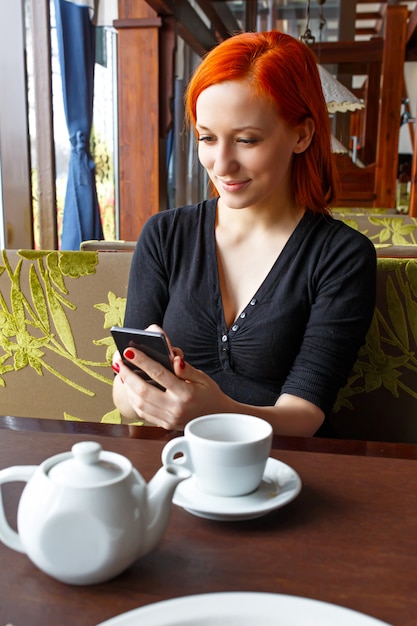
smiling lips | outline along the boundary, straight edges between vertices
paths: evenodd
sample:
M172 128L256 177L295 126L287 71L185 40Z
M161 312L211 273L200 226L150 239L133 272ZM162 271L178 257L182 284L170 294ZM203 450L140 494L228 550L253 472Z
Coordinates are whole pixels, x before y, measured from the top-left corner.
M235 192L239 191L248 184L249 180L241 181L225 181L219 180L220 184L223 190L229 192Z

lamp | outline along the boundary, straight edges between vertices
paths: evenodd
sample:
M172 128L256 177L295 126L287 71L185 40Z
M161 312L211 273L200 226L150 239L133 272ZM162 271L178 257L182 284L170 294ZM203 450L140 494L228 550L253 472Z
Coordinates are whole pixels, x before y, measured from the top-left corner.
M331 147L332 153L337 154L348 154L349 152L347 148L333 135L331 135Z
M318 64L318 68L320 76L323 92L327 107L329 113L353 111L364 108L364 103L329 73L325 68Z
M352 111L364 108L365 104L335 78L324 68L319 63L317 64L320 76L323 92L329 114L330 113ZM304 42L307 46L315 42L315 38L312 34L309 26L310 18L310 0L307 0L306 9L306 25L304 33L300 36L300 40ZM326 22L323 15L322 8L325 0L317 0L320 6L320 39L322 29Z

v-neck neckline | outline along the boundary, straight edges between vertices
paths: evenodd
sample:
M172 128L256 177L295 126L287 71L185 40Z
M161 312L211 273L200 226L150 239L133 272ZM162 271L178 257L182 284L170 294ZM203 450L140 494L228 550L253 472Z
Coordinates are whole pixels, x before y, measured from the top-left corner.
M226 324L223 302L220 283L220 275L217 254L217 246L215 233L217 209L217 198L211 200L211 253L213 260L213 279L215 287L215 291L218 295L222 318L225 329L229 330L236 326L237 322L250 306L253 306L261 300L272 279L271 277L276 275L279 265L285 262L285 258L290 254L292 249L298 247L297 243L300 239L305 228L304 224L308 225L311 212L306 210L298 222L269 271L245 306L237 314L233 322L229 325Z

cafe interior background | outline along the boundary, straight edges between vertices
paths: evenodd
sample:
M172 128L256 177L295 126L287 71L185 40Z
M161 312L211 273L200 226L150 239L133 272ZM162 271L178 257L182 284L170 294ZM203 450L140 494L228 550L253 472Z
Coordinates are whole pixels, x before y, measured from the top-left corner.
M208 193L207 181L196 160L193 138L184 129L182 98L187 78L207 47L234 30L263 30L278 28L294 36L310 39L320 62L320 46L338 42L347 50L353 50L353 42L367 42L384 37L388 5L406 5L409 22L416 21L417 2L390 1L380 2L356 2L352 0L237 0L230 1L184 0L180 2L100 0L89 4L96 9L90 12L95 25L94 108L90 145L96 169L95 180L104 240L137 239L141 223L133 222L128 228L122 219L136 209L124 203L121 185L128 172L123 171L124 146L119 134L120 122L124 115L119 92L121 38L124 16L135 15L135 6L146 5L145 14L158 8L164 24L174 21L173 56L161 66L164 52L160 50L160 98L167 100L161 107L158 142L153 138L155 152L159 152L159 197L148 202L150 212L194 201ZM64 109L56 14L54 0L2 0L0 7L0 63L3 86L0 95L0 248L59 248L61 244L62 222L68 174L70 144ZM326 69L363 103L359 110L331 113L335 144L344 157L365 168L367 163L361 160L363 148L356 120L371 104L361 98L368 76L346 74L342 67L328 62L326 56ZM412 54L406 54L403 65L404 83L398 102L398 169L403 162L412 163L417 96L417 63ZM140 152L145 149L139 122L138 132L128 149ZM170 77L167 68L171 62L173 66L171 89L163 85ZM143 54L134 60L139 69L147 64ZM138 188L138 203L145 202ZM189 33L195 25L195 40ZM68 48L69 54L77 49L75 45Z
M349 209L361 208L368 233L378 250L378 300L372 328L333 417L339 439L278 437L270 461L282 467L256 504L205 509L205 502L175 500L169 525L160 547L116 579L99 585L64 585L35 568L26 554L0 546L0 623L11 625L120 623L144 606L144 620L165 604L164 624L178 622L178 601L190 619L190 598L199 602L193 623L207 623L207 612L224 609L219 598L230 594L240 616L235 623L270 621L273 616L304 624L320 612L322 624L416 624L417 540L415 536L417 497L413 479L417 454L417 274L415 218L395 214L395 184L383 176L397 176L400 161L410 162L416 174L414 143L417 96L417 2L357 2L350 0L311 1L310 27L319 61L366 106L330 115L338 159L353 180L369 185L359 200L351 195ZM10 470L41 472L39 464L87 437L127 457L148 481L161 464L160 450L172 434L160 428L139 428L122 422L113 407L110 325L122 323L131 254L58 252L69 165L70 146L64 110L55 8L55 0L0 0L0 246L0 311L1 467L10 479ZM91 142L96 169L96 185L105 239L135 240L147 214L201 197L208 187L195 158L193 140L183 129L182 95L186 79L203 51L236 25L247 30L277 27L299 37L306 33L306 0L99 0L95 73L94 121ZM82 527L78 537L71 530L80 527L73 509L63 525L75 542L61 540L57 551L53 522L43 534L49 554L101 554L91 533L85 532L86 509L77 504ZM371 74L350 73L339 59L362 54L370 50L375 103L367 97ZM3 485L4 521L16 511L22 488L21 473L16 485ZM265 606L265 595L296 603L289 609ZM394 9L394 31L386 30L388 9ZM400 226L391 245L387 224ZM382 232L369 233L371 222L383 222ZM50 509L35 490L42 514ZM153 43L140 54L138 42ZM26 529L36 528L29 514ZM390 213L374 217L385 206ZM390 79L380 70L387 65ZM362 57L356 64L365 69Z

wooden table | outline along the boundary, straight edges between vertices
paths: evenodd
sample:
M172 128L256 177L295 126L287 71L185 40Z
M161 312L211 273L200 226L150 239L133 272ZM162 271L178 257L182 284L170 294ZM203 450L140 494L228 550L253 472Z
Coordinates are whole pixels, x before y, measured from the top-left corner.
M272 592L309 597L341 605L373 616L396 626L415 626L417 622L417 446L411 445L279 437L274 440L273 456L292 466L302 476L303 488L298 498L286 506L256 520L233 522L210 521L196 517L174 505L167 532L155 550L135 563L128 571L110 582L94 586L78 587L59 583L38 570L27 557L0 544L0 625L27 626L63 625L92 626L113 616L140 606L166 599L193 594L230 591ZM53 454L69 450L77 440L97 440L106 448L126 455L148 481L160 466L161 449L173 434L156 428L142 428L0 417L0 468L18 464L37 464ZM12 519L21 489L21 483L3 486L5 507Z

